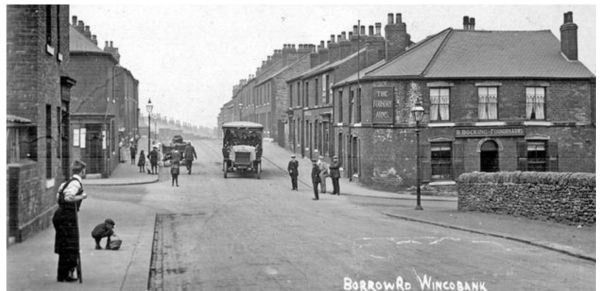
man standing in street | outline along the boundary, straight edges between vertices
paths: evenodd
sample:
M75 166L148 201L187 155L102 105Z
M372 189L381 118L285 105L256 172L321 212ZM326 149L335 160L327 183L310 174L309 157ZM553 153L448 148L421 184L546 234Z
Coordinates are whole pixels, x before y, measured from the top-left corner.
M330 172L330 176L332 180L333 187L333 191L332 194L335 195L340 195L339 183L340 173L340 166L341 166L337 156L335 156L334 155L332 164L329 167Z
M80 250L78 220L77 213L81 204L82 200L87 198L87 194L84 192L82 184L82 176L85 176L85 163L75 159L71 167L72 177L67 181L61 184L57 196L58 208L54 214L52 221L55 231L55 242L54 251L59 257L58 261L57 282L73 282L78 280L72 276L78 264L78 258Z
M131 164L134 165L136 164L135 161L136 152L137 150L134 144L132 143L130 147L130 154L131 160Z
M319 160L317 162L320 172L319 174L321 187L321 193L326 193L326 179L329 175L329 165L324 161L324 157L323 156L319 156Z
M191 174L192 168L192 163L194 159L198 159L196 154L195 149L191 144L191 142L187 142L186 146L185 147L183 155L184 159L184 162L189 174Z
M312 168L311 174L311 178L313 186L314 196L313 200L319 200L319 194L318 185L320 181L320 170L317 164L317 161L313 159L312 162L313 167Z
M157 148L155 145L152 150L148 155L149 160L150 158L151 170L151 174L158 174L158 153Z
M291 178L292 186L292 190L298 190L297 180L298 174L298 168L299 164L296 158L295 154L291 155L291 159L288 164L288 172Z

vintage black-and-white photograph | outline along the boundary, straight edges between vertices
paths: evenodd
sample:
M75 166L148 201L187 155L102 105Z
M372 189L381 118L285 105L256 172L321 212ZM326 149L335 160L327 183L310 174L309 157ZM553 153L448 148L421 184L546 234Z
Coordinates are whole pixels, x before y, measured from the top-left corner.
M500 5L401 3L249 3L199 4L162 1L150 3L4 4L6 20L6 111L5 152L6 226L6 290L445 290L596 290L596 259L596 4Z

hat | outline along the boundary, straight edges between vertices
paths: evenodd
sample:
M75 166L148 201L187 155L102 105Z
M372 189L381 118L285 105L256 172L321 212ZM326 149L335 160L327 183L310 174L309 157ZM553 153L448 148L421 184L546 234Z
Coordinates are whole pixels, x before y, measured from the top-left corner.
M314 163L316 163L318 161L315 159L310 160Z
M108 218L106 220L105 218L105 223L108 224L113 225L114 227L115 223L112 219Z
M291 158L295 158L296 156L297 155L293 154L292 153Z
M321 154L319 157L319 159L323 159L324 158Z

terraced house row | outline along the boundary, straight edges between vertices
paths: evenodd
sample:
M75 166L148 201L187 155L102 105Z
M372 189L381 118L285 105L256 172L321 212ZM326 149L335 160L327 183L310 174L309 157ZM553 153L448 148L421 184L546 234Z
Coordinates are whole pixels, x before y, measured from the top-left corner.
M265 95L255 95L257 77L252 76L234 88L232 99L222 109L220 120L248 120L262 122L279 144L305 157L313 158L317 155L328 157L339 156L344 164L346 177L374 187L394 190L415 184L417 152L421 159L422 181L431 185L451 184L461 173L476 171L558 171L595 172L595 75L578 60L577 28L571 12L566 12L560 26L560 40L550 30L530 31L502 31L476 30L475 18L464 16L461 29L446 28L416 42L412 41L400 14L388 14L384 37L379 23L366 29L357 25L347 34L332 35L326 47L322 41L315 52L309 45L307 68L296 74L274 81L266 92L267 109L261 112L267 119L252 119L255 99L265 101ZM416 135L417 124L411 111L418 104L424 108L423 120L419 123L420 145L417 151Z
M56 206L55 197L59 184L70 176L70 164L75 158L86 162L88 175L109 176L119 162L119 143L134 137L138 132L138 81L129 70L119 65L120 56L112 41L106 42L103 50L98 47L97 38L83 21L72 15L72 24L69 23L69 5L7 5L7 190L8 240L19 242L41 229L48 227Z

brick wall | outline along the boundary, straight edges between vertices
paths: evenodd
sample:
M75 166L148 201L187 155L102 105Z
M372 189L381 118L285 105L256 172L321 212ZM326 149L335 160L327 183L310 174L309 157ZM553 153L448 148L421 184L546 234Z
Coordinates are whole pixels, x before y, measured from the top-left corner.
M471 173L461 175L458 180L458 210L465 211L477 211L504 214L552 221L569 224L595 224L595 210L596 195L595 174L587 173L554 173L548 172L544 173L528 172L501 172L499 173Z
M35 233L50 226L53 211L56 207L55 198L52 191L44 191L46 185L41 181L37 168L37 163L30 161L24 161L20 163L7 164L7 176L8 180L7 191L8 217L8 227L9 237L14 237L18 243Z

